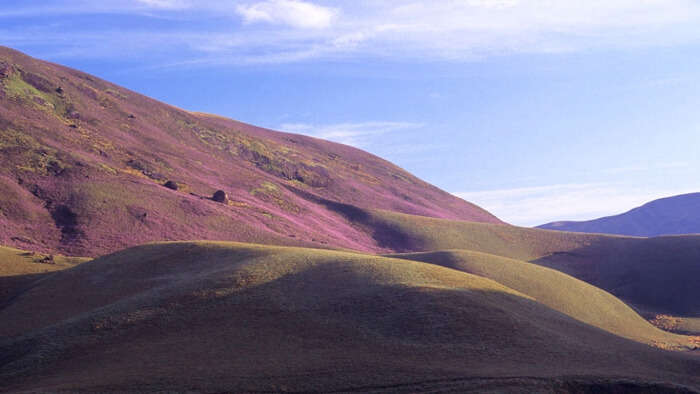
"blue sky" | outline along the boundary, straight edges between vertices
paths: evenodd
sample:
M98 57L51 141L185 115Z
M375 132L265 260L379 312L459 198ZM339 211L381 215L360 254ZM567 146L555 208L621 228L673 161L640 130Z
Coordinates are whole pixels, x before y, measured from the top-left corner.
M559 219L588 219L622 212L651 199L700 189L700 2L689 0L557 0L360 0L356 1L286 0L178 0L62 1L6 1L0 9L0 43L37 57L72 66L182 108L220 114L261 126L312 135L354 145L388 159L437 186L480 205L512 224L535 225Z

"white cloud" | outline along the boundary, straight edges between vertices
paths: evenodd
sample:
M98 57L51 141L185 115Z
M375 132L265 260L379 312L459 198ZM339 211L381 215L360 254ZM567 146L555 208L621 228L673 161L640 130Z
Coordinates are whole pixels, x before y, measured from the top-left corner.
M298 0L269 0L248 4L244 4L236 6L236 11L241 15L244 21L248 24L262 22L273 24L279 24L291 26L296 28L311 29L322 29L330 27L332 22L336 15L336 10L311 3Z
M696 189L683 188L673 189L646 189L620 184L591 183L587 184L562 184L533 187L454 193L459 197L483 207L508 223L526 226L533 226L561 220L588 220L622 213L656 199L684 193L697 192Z
M322 125L314 125L302 123L289 123L280 125L279 129L289 132L307 135L357 147L362 147L366 145L372 137L394 132L401 131L414 130L423 127L423 123L374 121L373 122L345 123Z
M83 0L46 0L41 7L18 7L0 11L0 17L58 14L135 13L140 15L178 17L203 22L212 17L217 23L197 23L198 30L169 30L173 42L161 42L153 49L179 51L183 64L240 63L276 63L352 57L431 61L467 61L484 57L523 53L546 53L637 48L695 43L700 42L700 2L695 0L409 0L361 0L350 2L338 0L104 0L96 3ZM84 56L100 56L106 43L102 40L88 38L70 45L80 47ZM59 37L68 38L80 29L53 30L46 28L43 38L48 44ZM154 32L125 28L117 34L140 35L145 43ZM243 23L221 24L222 17ZM88 32L99 38L99 31L93 29ZM110 47L115 57L122 52ZM183 43L191 51L182 53Z

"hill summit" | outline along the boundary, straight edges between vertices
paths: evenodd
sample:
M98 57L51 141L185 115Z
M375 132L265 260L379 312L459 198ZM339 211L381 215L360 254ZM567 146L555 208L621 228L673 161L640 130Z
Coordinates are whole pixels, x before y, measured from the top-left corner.
M561 221L545 224L537 227L544 229L577 232L599 233L648 237L664 235L693 234L700 234L700 193L689 193L655 200L622 214L588 221Z

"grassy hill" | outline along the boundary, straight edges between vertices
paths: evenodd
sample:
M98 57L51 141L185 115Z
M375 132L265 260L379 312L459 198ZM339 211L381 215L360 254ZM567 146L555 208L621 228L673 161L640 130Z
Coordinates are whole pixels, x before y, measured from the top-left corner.
M688 353L664 351L608 333L541 304L527 294L478 275L423 262L345 252L216 242L186 242L145 245L119 252L46 277L0 310L0 353L0 377L9 391L199 390L204 391L449 391L518 390L546 392L605 390L626 390L662 392L700 390L700 359Z
M653 326L622 301L608 293L596 287L555 270L525 262L483 253L463 250L443 251L394 255L399 258L426 262L458 270L490 279L531 297L538 302L590 325L621 336L665 348L682 348L695 346L695 342L684 336L670 334Z
M78 71L35 59L0 46L0 191L0 244L46 252L85 256L95 256L150 241L193 239L233 240L273 244L347 248L368 251L389 251L319 201L336 201L364 208L377 208L428 216L499 223L497 218L480 208L428 184L387 161L352 147L304 136L271 131L221 117L184 111ZM220 189L228 198L214 202L213 195Z
M649 238L641 238L579 233L572 233L517 227L508 225L467 222L431 218L385 211L371 211L346 208L347 217L359 226L364 226L382 234L392 249L405 252L418 251L434 251L454 249L469 250L533 263L561 271L605 290L622 299L644 313L652 312L687 317L700 317L700 236L680 236Z
M700 193L689 193L655 200L622 214L586 221L559 221L538 226L539 228L563 231L614 234L649 237L654 236L667 235L696 234L700 233Z

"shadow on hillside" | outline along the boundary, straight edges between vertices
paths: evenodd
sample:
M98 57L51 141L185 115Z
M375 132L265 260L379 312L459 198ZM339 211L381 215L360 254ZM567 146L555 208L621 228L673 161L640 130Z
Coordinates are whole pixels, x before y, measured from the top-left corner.
M639 309L691 317L700 316L700 236L674 236L673 237L641 238L600 237L596 239L589 245L575 249L551 254L532 261L531 262L561 271L592 284L609 292Z
M56 272L48 272L46 273L29 274L9 276L0 276L0 310L11 303L13 299L25 291L29 289L39 280L47 276L54 274Z
M700 378L694 374L700 367L700 360L658 350L599 330L520 296L494 291L415 287L372 283L373 276L361 270L350 271L341 261L317 266L258 285L231 292L226 277L219 273L194 287L180 283L167 290L148 291L110 305L105 305L19 338L0 341L0 376L19 390L37 384L51 370L53 382L80 382L69 373L110 377L115 390L128 390L150 381L149 389L164 390L208 384L205 391L261 390L272 385L299 391L360 391L399 389L418 392L431 387L457 387L456 391L518 386L517 382L545 384L548 392L684 392L660 380L700 387ZM79 354L90 354L90 364L77 369L68 367ZM144 310L157 312L133 321ZM57 381L56 371L69 371ZM101 381L93 379L84 384L101 385ZM96 328L95 322L106 322Z
M328 209L342 216L354 225L359 226L369 233L376 242L379 247L383 248L390 249L396 252L405 252L417 250L422 248L422 242L418 239L412 237L404 232L397 226L392 225L384 221L377 220L364 209L348 204L332 201L289 185L283 185L289 190L300 197L307 200L324 206Z

